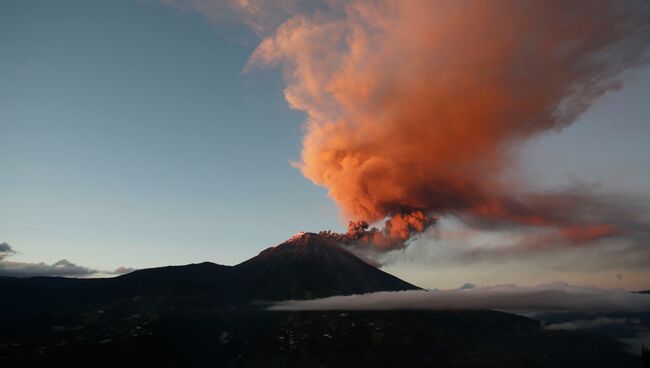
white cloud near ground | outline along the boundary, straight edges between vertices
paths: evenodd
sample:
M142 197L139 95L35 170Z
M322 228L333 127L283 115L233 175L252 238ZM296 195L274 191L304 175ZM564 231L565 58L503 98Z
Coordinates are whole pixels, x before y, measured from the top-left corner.
M491 309L511 311L542 311L546 310L594 313L633 312L650 310L650 295L633 293L618 289L605 289L569 285L561 282L555 282L531 287L521 287L513 284L483 287L448 290L421 290L390 292L381 292L358 295L338 296L320 299L299 301L286 301L273 304L269 309L281 311L292 310L404 310L427 309L437 310L452 309Z
M611 326L620 325L639 324L640 322L638 318L618 318L599 317L591 319L584 319L560 323L546 325L544 329L551 330L583 330L596 329Z

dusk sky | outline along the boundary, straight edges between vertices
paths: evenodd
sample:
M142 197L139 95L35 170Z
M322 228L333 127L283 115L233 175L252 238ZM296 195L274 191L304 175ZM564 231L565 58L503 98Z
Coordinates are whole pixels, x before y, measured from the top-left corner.
M426 21L400 8L385 10L380 3L352 10L333 0L323 9L297 1L270 3L190 1L9 1L0 2L0 204L0 242L11 248L4 253L0 243L0 262L17 268L42 262L47 266L63 259L88 269L110 272L120 267L139 268L207 261L232 265L245 260L301 231L346 231L348 220L365 220L381 228L385 218L407 222L408 234L385 232L358 252L375 258L388 272L426 288L453 288L465 283L534 285L558 280L581 285L650 289L650 120L650 68L647 64L648 26L615 39L578 27L571 39L593 41L589 52L617 50L621 58L584 69L563 62L538 66L548 56L515 35L501 46L504 55L477 57L482 40L464 36L484 20L486 37L512 33L489 25L500 22L483 9L462 11L457 30L454 25L423 27L435 36L409 34L408 24ZM512 44L531 46L530 70L519 69L521 59L508 57ZM567 46L569 61L583 62L593 55ZM502 83L503 71L473 75L496 62L513 77ZM432 9L432 20L459 11L448 4L444 9ZM432 218L421 231L411 218L419 212ZM516 26L530 10L517 8L508 19ZM539 12L540 24L556 10L551 6ZM551 45L564 43L564 34L544 39ZM530 28L546 38L546 26L533 23ZM331 147L351 155L339 162ZM458 38L458 49L449 47L459 29ZM368 26L369 19L386 22ZM426 52L421 47L439 41Z

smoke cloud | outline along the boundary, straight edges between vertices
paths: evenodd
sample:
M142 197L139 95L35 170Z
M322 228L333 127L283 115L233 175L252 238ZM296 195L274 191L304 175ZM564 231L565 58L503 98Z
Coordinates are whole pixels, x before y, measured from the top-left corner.
M361 255L359 247L371 245L380 251L387 251L402 248L407 240L414 234L421 233L429 226L437 222L437 218L427 215L420 211L416 211L408 214L395 214L390 219L386 220L382 229L375 227L369 228L369 223L363 220L355 221L349 221L348 229L346 233L337 233L329 231L321 231L320 235L327 237L345 245L350 246L357 255Z
M574 286L558 282L531 287L520 287L512 284L489 287L448 290L381 292L360 295L340 296L310 300L280 302L271 306L269 310L389 310L412 309L493 309L516 311L568 311L590 313L619 313L645 312L650 310L650 294L631 293L623 290L604 289Z
M408 238L435 223L437 217L451 214L477 226L518 226L547 229L556 242L577 245L620 236L634 230L612 222L607 207L590 210L607 201L573 193L542 194L526 192L524 179L503 175L512 168L513 150L534 136L562 129L576 120L601 94L621 86L617 79L623 71L643 63L650 40L650 9L644 1L585 0L573 1L404 1L358 1L351 3L329 2L331 9L294 14L258 45L245 70L263 66L281 66L287 82L285 97L291 108L306 112L308 117L301 158L295 165L311 181L326 188L346 218L353 220L347 234L327 234L353 245L375 245L378 251L400 248ZM368 224L386 220L383 229L372 229Z

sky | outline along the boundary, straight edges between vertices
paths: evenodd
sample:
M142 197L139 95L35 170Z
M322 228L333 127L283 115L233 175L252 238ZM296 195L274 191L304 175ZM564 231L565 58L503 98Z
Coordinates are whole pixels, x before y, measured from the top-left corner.
M323 190L312 185L288 164L299 155L302 115L291 111L282 100L282 85L277 75L246 76L241 72L255 45L238 43L217 32L209 22L157 3L122 1L109 3L80 1L59 3L12 1L2 3L0 41L1 64L0 117L4 151L0 163L4 175L0 195L5 208L0 219L0 230L5 240L20 252L13 260L54 262L64 257L94 267L111 269L122 265L144 267L211 260L227 264L237 263L303 229L314 231L340 225L335 206L328 201Z
M379 230L367 245L388 271L424 287L455 287L467 282L483 285L512 282L528 285L559 280L608 287L650 289L650 268L636 263L650 259L643 207L650 196L650 68L643 61L620 58L623 70L598 69L617 78L619 88L592 86L584 111L566 114L567 122L531 126L513 144L508 124L500 131L489 122L467 126L466 130L478 129L483 140L442 128L431 135L418 133L419 121L429 121L429 108L406 104L421 115L405 115L393 101L421 96L447 102L451 112L476 109L475 120L508 105L497 99L487 108L468 97L462 105L443 93L454 89L440 81L429 95L419 90L419 81L446 71L455 84L458 68L415 63L390 80L391 55L412 53L428 60L448 52L450 63L466 59L443 47L421 53L428 32L449 37L453 30L423 26L422 38L411 36L420 30L366 27L368 13L394 27L423 21L406 9L397 9L401 18L394 20L379 6L361 2L358 10L335 9L328 16L300 17L315 10L296 1L269 10L256 2L164 1L7 1L0 2L0 173L0 241L11 249L0 255L0 263L40 265L49 269L62 259L82 266L80 273L208 261L236 265L299 231L345 230L349 219L380 223L386 219L407 233ZM553 217L550 231L570 229L582 237L585 229L615 229L591 245L559 243L548 250L508 250L506 258L492 254L471 258L468 253L538 233L535 225L503 213L495 226L472 226L490 220L457 197L475 196L507 206L514 203L508 194L487 198L476 193L504 191L503 180L539 193L579 192L580 203L623 196L637 217L610 223L560 223ZM386 150L415 154L387 164L381 177L350 174L322 158L334 144L358 156L367 153L386 160ZM451 166L466 168L471 183L481 183L476 191L442 190L446 203L425 188L450 186L450 171L420 154L421 145ZM435 216L437 224L419 230L409 217L420 211ZM375 136L405 138L359 151L358 135L363 143ZM548 101L539 111L560 100L565 91L543 91L538 99ZM352 195L369 183L381 185L378 196ZM504 99L517 94L495 76L485 80L505 90ZM610 236L629 224L635 237ZM513 81L530 86L546 81L527 77ZM416 198L382 197L387 193L418 193ZM523 108L505 119L525 119L530 111ZM456 146L478 148L462 159ZM476 81L465 81L463 93L478 90ZM417 173L411 180L391 164ZM356 126L330 124L348 119L360 122ZM370 52L379 54L378 62L364 63ZM578 84L591 80L572 69ZM407 127L420 138L415 139L394 126ZM337 47L342 40L359 54ZM602 47L619 45L603 36ZM488 21L486 34L500 34ZM451 8L436 13L440 18L457 10ZM415 47L401 49L405 39L413 41ZM379 124L385 116L395 116L395 121ZM488 162L475 162L480 155L493 158ZM454 148L435 149L452 140ZM557 75L570 66L557 64ZM512 59L497 61L511 67ZM464 70L483 67L469 63Z

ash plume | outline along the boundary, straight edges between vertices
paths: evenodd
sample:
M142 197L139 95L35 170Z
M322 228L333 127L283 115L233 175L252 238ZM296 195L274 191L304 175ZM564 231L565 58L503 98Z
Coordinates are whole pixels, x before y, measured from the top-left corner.
M650 40L650 9L644 1L585 0L571 1L407 1L382 1L330 2L332 9L293 14L257 47L245 70L261 66L281 66L287 83L284 95L291 108L305 112L308 117L300 162L294 164L311 182L327 188L329 196L340 206L343 217L354 220L346 234L325 233L346 243L374 245L378 251L400 248L408 238L435 223L436 217L450 214L482 226L521 226L551 229L557 238L571 245L622 235L629 230L588 212L593 198L568 198L563 192L557 195L525 193L523 179L503 176L512 166L514 149L536 135L559 130L571 124L603 93L619 87L621 73L644 62ZM369 228L369 224L385 220L383 229Z
M321 231L320 235L324 236L349 246L373 246L381 251L387 251L399 249L405 246L405 242L415 234L423 232L427 227L436 223L437 218L419 211L406 214L397 214L392 216L386 221L381 229L374 227L370 228L370 224L366 221L362 220L356 221L349 221L347 233L338 233L330 231Z

